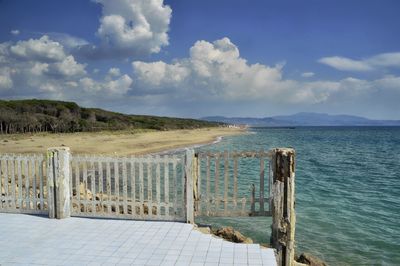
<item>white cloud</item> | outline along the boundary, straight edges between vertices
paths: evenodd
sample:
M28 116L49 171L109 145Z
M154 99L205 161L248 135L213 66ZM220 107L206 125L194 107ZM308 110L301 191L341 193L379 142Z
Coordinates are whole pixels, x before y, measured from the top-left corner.
M185 97L198 99L200 98L232 100L253 100L264 99L272 101L283 101L288 102L295 101L319 101L325 99L316 95L308 98L301 94L297 88L301 86L298 82L290 80L284 80L282 77L283 64L278 64L272 67L260 64L248 64L246 60L240 56L238 47L231 42L228 38L224 38L211 43L206 41L197 41L190 49L190 57L178 60L171 64L159 61L149 63L138 61L133 62L134 73L141 87L148 90L166 87L173 87L187 93ZM317 90L313 90L310 86L308 90L308 94L314 93L319 94Z
M337 56L327 57L322 58L317 61L321 63L343 71L369 71L383 67L400 67L400 52L395 52L393 53L386 53L380 54L370 57L359 60L354 60L349 58Z
M301 74L302 77L307 78L313 77L315 74L314 72L305 72Z
M170 7L163 4L163 0L95 0L102 5L102 15L97 33L101 39L104 46L116 52L132 55L137 55L154 53L158 53L162 46L168 45L168 33L170 20L172 11Z
M12 70L10 68L6 67L1 68L0 66L0 90L4 90L12 88L13 84L13 82L11 78L11 74Z
M20 31L16 29L15 30L11 30L10 33L15 36L20 34Z
M369 71L373 69L368 63L364 61L360 61L338 56L334 56L332 57L325 57L318 60L321 63L343 71Z
M66 55L65 55L63 47L61 44L50 39L45 35L38 39L30 39L27 41L20 41L16 44L10 47L10 51L15 55L28 60L37 60L60 61L64 59Z
M120 69L118 68L112 67L114 68L110 68L108 72L108 75L112 77L116 77L121 75Z
M160 86L164 86L175 85L182 82L187 78L190 73L190 69L184 66L180 63L171 64L167 64L161 61L149 63L137 61L132 63L134 68L136 76L142 81L156 87Z
M67 76L77 76L86 74L85 67L87 66L82 64L77 63L72 55L69 55L60 62L54 63L54 67L57 72L62 75Z
M108 95L118 96L126 94L131 88L133 81L129 76L125 74L117 79L113 80L96 81L91 78L87 77L83 78L79 80L79 85L85 92L98 95L99 92L105 93Z

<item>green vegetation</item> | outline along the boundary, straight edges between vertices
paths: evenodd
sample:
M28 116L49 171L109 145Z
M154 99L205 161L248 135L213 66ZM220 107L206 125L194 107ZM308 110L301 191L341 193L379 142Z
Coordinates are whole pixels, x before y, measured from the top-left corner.
M30 99L32 100L9 100L11 101L0 100L0 134L8 134L34 132L51 132L56 133L79 132L110 130L141 129L165 130L182 129L189 129L220 126L221 123L210 122L192 119L173 118L141 115L128 115L95 108L84 108L79 106L73 102L66 102L58 101Z

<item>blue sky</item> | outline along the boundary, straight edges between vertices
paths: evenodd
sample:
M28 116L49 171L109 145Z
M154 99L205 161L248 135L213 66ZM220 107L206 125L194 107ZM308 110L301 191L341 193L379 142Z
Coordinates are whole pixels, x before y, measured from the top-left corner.
M241 116L254 116L259 117L308 111L336 114L346 113L381 119L400 119L400 28L400 1L331 1L309 0L283 1L248 1L134 0L63 1L47 0L36 1L0 0L0 97L4 99L41 98L77 101L80 105L101 107L121 112L189 117L200 117L210 115Z

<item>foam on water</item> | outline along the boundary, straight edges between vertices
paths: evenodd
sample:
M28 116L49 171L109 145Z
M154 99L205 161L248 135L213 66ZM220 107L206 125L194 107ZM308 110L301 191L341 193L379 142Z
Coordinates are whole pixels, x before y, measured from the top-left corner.
M297 215L296 238L298 252L307 251L319 256L332 265L400 265L400 127L316 127L314 128L279 129L250 129L256 134L224 138L220 143L199 149L228 150L251 150L268 149L274 147L295 147L297 159L296 179ZM232 225L259 242L269 242L271 218L204 218L202 222L219 226Z

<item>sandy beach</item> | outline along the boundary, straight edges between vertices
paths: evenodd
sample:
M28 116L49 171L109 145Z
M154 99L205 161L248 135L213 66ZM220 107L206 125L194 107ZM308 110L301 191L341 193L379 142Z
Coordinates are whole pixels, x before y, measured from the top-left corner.
M126 131L77 133L59 134L49 134L51 133L40 134L0 135L0 153L45 153L48 147L66 146L71 148L72 153L83 154L91 154L114 155L122 156L129 155L136 155L160 152L173 149L177 149L189 146L211 143L221 136L225 136L242 134L246 131L240 129L222 128L206 128L204 129L162 131Z

